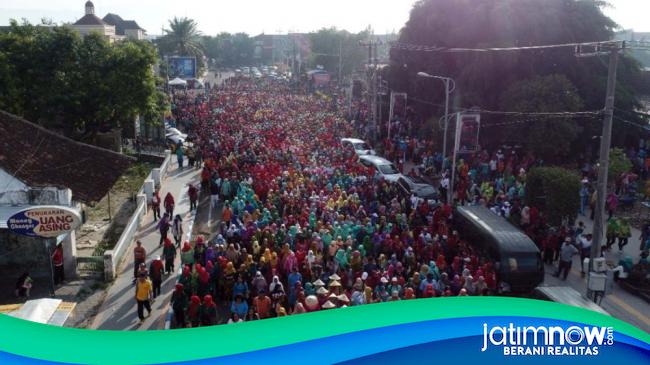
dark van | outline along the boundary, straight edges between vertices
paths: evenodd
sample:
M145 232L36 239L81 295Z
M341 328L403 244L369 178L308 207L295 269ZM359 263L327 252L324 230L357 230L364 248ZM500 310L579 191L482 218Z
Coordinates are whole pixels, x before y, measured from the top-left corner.
M468 240L468 242L481 250L495 262L499 292L527 293L533 291L544 279L544 267L539 250L533 241L520 230L505 219L495 214L487 208L479 206L464 206L457 208L454 216L455 224L461 236Z

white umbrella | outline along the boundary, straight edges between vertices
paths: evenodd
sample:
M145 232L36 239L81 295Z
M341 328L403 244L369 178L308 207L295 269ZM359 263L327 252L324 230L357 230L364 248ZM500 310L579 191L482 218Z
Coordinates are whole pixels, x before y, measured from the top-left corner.
M172 80L167 83L172 86L186 86L187 84L188 83L184 80L179 78L176 78Z

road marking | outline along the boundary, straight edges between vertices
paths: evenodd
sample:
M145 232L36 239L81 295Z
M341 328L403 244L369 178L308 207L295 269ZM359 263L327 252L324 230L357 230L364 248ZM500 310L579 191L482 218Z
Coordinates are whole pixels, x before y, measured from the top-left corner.
M606 299L610 300L623 309L631 315L640 321L649 326L650 326L650 319L626 303L615 295L607 295Z
M614 294L609 294L604 297L609 300L618 306L625 312L647 325L650 326L650 318L649 318L641 313L621 299ZM582 279L586 284L586 278L582 276L580 272L579 272L572 266L570 273Z

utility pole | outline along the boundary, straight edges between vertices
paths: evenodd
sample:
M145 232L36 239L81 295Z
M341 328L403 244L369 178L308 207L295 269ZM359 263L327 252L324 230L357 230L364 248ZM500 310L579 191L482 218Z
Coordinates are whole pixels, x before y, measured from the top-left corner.
M603 237L604 214L607 192L608 169L614 108L617 69L617 65L619 56L619 47L617 46L609 52L609 65L608 74L607 93L605 105L603 128L600 149L600 161L597 186L597 197L595 217L593 232L593 239L590 256L590 272L594 270L593 259L601 256L601 241Z
M342 48L343 38L341 38L339 42L339 55L338 74L338 84L342 86Z
M447 157L447 141L449 118L450 120L449 112L450 94L454 91L456 87L456 83L452 78L440 76L433 76L428 74L424 72L418 72L417 77L438 79L444 82L445 88L445 107L443 139L443 146L442 150L443 160Z
M368 47L367 81L369 90L368 91L368 100L369 112L368 121L372 134L373 142L376 142L377 120L377 85L378 68L376 55L377 53L377 46L381 42L372 39L366 42L359 42L360 46ZM374 60L372 59L374 54Z
M609 55L608 77L604 115L603 127L600 147L598 179L596 192L597 196L594 218L589 266L589 279L594 272L594 259L601 257L601 246L603 237L604 219L604 214L607 192L609 156L611 145L611 138L613 119L618 59L620 51L625 48L625 41L611 45L611 49L607 50L598 45L588 51L584 49L589 47L580 46L576 47L576 57L589 57L605 55ZM597 294L591 291L588 284L587 295L595 301Z

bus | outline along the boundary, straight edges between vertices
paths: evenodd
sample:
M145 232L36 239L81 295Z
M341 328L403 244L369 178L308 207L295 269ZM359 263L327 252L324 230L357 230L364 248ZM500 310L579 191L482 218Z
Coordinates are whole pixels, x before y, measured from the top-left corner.
M485 207L479 206L458 206L454 215L455 225L462 236L491 259L495 264L499 293L530 293L544 280L544 266L539 249L529 237L505 219L497 215Z

